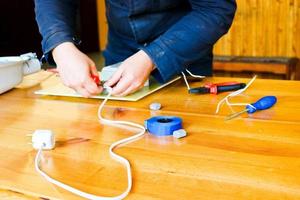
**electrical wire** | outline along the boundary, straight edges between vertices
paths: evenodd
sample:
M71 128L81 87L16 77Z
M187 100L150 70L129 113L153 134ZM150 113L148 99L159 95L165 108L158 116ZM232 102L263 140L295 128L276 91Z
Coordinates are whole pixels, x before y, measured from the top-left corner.
M245 88L240 89L229 94L221 100L219 102L217 105L216 112L217 114L219 111L221 106L224 102L225 101L228 106L249 106L255 108L255 107L248 103L230 103L229 101L229 97L237 96L238 95L245 91L255 80L257 76L255 75L248 83Z
M106 119L102 117L102 113L104 106L108 100L112 93L112 88L104 86L104 88L108 91L108 95L106 97L100 105L98 109L98 118L100 123L103 122L107 124L114 125L125 125L141 129L140 132L130 137L123 139L113 143L109 148L109 152L112 158L121 163L126 167L128 184L126 190L121 194L117 196L113 197L102 197L87 193L70 186L52 178L47 174L41 170L40 165L41 158L42 154L43 146L39 149L36 155L35 160L35 168L38 173L51 183L68 191L84 198L92 200L120 200L125 198L129 193L131 189L132 185L132 177L130 164L128 160L124 158L113 152L114 148L121 144L126 144L144 135L146 130L143 126L132 122L124 121L118 121Z
M183 78L188 89L189 91L190 89L190 87L185 74L183 73L185 72L181 72L183 76Z
M201 75L196 75L192 73L187 69L184 70L191 76L195 78L199 78L202 79L206 77ZM185 73L182 71L181 73L183 76L183 78L188 89L189 90L190 90L190 86L187 80Z
M202 79L207 77L200 75L196 75L192 73L187 69L184 69L193 77Z

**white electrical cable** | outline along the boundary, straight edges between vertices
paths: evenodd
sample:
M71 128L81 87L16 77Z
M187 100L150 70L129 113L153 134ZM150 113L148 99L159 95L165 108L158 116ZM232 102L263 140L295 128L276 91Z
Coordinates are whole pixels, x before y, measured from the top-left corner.
M205 78L205 76L192 74L188 69L185 69L185 71L186 71L190 74L189 75L195 78L200 78L201 79ZM188 82L185 74L184 73L184 72L181 72L181 73L183 76L183 78L188 89L189 90L190 90L190 86Z
M247 106L247 105L252 107L256 109L256 108L251 105L252 104L246 103L230 103L228 99L229 99L229 97L237 96L238 95L245 91L254 81L256 79L256 75L255 75L244 88L240 89L229 94L220 101L219 102L216 109L216 113L218 113L220 109L220 107L224 102L225 101L228 106Z
M185 74L183 73L185 72L181 72L183 76L183 78L188 89L189 91L190 89L190 87Z
M205 76L192 74L188 69L185 69L191 76L197 78L201 78L201 79L205 78Z
M104 106L107 101L111 95L112 91L112 88L103 86L108 92L108 94L104 100L99 107L98 112L98 118L100 122L105 122L105 123L113 125L118 124L126 125L136 127L141 129L141 132L132 136L118 141L113 143L110 147L109 150L111 157L126 166L127 173L128 183L126 190L121 194L117 196L113 197L103 197L90 194L79 190L52 178L40 169L40 163L42 152L43 146L39 149L35 158L35 168L38 173L42 175L45 179L51 183L68 191L84 198L92 200L120 200L125 198L129 193L131 189L132 185L132 180L131 169L129 161L123 157L120 156L113 152L113 149L119 145L122 144L128 143L144 135L146 131L146 129L141 125L132 122L122 121L117 121L106 119L103 118L101 114Z

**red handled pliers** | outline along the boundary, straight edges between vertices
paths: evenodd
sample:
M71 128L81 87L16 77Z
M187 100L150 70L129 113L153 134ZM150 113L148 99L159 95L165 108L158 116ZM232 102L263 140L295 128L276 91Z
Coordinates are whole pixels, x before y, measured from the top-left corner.
M189 93L200 94L205 94L207 93L216 94L220 92L233 91L241 89L245 87L246 85L245 83L233 82L224 82L222 83L207 83L202 87L193 88L189 89Z

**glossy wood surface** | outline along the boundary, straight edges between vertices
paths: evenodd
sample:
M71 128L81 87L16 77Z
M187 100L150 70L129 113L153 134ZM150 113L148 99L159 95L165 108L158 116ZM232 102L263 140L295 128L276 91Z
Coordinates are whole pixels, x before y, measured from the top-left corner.
M252 102L266 95L276 95L279 102L272 108L249 116L245 115L230 121L224 121L224 117L231 113L231 109L224 105L219 114L215 114L216 104L227 94L211 95L189 95L183 81L178 81L170 86L137 102L109 101L104 110L105 118L133 121L142 124L144 120L154 115L175 115L183 118L184 126L188 133L188 137L177 140L170 137L158 138L148 134L136 141L117 149L116 152L128 159L131 163L133 176L133 187L127 199L137 200L174 199L300 199L300 92L300 81L262 80L257 79L243 95L232 99L232 102ZM56 134L57 144L55 150L44 152L43 169L53 177L87 192L107 196L120 194L126 187L126 176L124 167L112 159L108 153L109 145L115 141L133 135L131 131L100 124L97 119L97 110L101 101L92 99L74 98L35 95L34 91L51 85L59 81L57 77L51 76L47 71L28 77L19 87L0 96L0 199L35 199L39 197L54 199L81 199L45 181L34 169L34 159L36 152L29 143L31 138L26 136L37 129L50 129ZM209 78L204 80L213 82L236 81L248 82L250 79L216 78ZM160 102L163 106L161 111L151 111L147 108L151 102ZM201 86L202 82L193 82L192 87ZM241 107L235 107L233 111L240 111Z

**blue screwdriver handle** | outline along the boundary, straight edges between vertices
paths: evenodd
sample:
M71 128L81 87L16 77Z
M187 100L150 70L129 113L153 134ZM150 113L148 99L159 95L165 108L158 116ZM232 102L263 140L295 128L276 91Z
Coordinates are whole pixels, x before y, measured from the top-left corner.
M277 98L274 96L266 96L262 98L255 102L256 103L251 104L252 106L247 105L246 107L247 111L247 113L251 114L252 113L253 113L258 110L263 110L267 109L271 107L277 102Z

